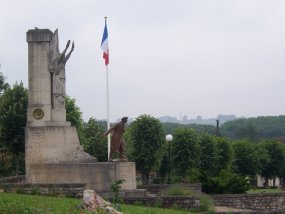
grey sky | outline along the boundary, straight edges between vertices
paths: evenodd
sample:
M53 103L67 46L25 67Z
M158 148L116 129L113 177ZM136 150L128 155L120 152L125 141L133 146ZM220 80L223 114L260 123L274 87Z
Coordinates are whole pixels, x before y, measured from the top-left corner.
M241 116L280 115L285 113L285 46L285 0L179 0L175 1L153 0L136 1L132 0L51 0L47 1L37 0L0 0L1 5L0 20L1 31L0 38L0 60L3 72L10 84L22 80L27 87L27 54L26 31L35 27L48 28L53 31L58 27L61 51L69 38L75 41L75 50L67 64L67 94L76 99L86 121L90 116L100 119L106 118L106 87L105 68L100 47L104 24L104 16L108 16L110 59L109 71L110 77L110 112L112 121L123 116L136 117L142 114L150 114L156 117L166 115L177 116L181 114L193 118L200 114L206 118L215 116L220 113Z

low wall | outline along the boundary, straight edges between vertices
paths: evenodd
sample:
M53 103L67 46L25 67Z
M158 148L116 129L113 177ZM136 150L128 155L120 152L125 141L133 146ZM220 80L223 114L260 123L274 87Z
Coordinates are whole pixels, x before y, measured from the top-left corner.
M195 197L182 197L174 196L172 197L151 197L131 198L123 198L124 203L129 204L140 204L148 206L162 207L165 208L171 208L176 207L174 208L192 209L194 208L195 209L199 208L200 204L200 199Z
M54 196L59 196L70 197L81 198L83 197L83 193L85 186L85 184L34 184L14 183L0 183L0 189L3 189L5 193L6 192L11 192L16 193L14 192L25 194L34 194Z
M236 208L247 209L265 211L285 211L285 193L266 193L262 194L235 194L213 195L210 196L213 198L215 206L224 206Z
M153 184L142 188L147 189L148 193L153 194L158 194L161 190L174 187L181 187L188 190L192 192L198 196L200 196L201 192L201 183L195 183L191 184Z
M20 175L18 176L13 176L0 178L0 183L25 183L26 180L25 175Z

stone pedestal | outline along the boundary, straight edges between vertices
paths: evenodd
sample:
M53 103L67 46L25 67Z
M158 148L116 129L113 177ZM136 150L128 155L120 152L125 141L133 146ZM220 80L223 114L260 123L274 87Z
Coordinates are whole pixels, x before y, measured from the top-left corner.
M110 188L113 182L120 179L124 179L124 183L120 186L122 191L129 191L136 190L135 163L131 162L103 162L99 163L61 163L39 164L34 164L30 165L30 173L25 177L29 183L35 183L61 184L82 183L86 184L86 188L95 190L97 192L111 192Z
M66 163L95 162L96 159L83 151L83 147L80 145L77 133L76 128L71 126L70 123L66 122L64 123L50 122L45 124L44 122L45 126L27 126L25 136L26 140L25 149L26 155L25 159L26 163L26 175L30 175L29 174L31 170L29 166L49 163Z

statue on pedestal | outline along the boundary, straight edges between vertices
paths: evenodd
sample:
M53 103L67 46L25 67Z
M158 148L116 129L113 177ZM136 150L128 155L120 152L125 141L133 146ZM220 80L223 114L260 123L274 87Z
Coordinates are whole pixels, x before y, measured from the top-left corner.
M110 133L112 134L111 143L110 153L109 155L109 159L110 161L114 160L112 159L114 154L117 153L119 154L119 160L123 161L127 161L127 159L124 155L125 147L125 142L123 138L123 134L125 131L125 124L127 123L128 117L123 117L119 123L117 123L108 130L106 131L104 135L106 136Z

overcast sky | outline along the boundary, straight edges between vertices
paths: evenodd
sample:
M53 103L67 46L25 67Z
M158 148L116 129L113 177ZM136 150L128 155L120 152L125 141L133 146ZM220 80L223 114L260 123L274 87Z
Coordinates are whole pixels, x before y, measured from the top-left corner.
M35 27L53 30L59 29L60 50L63 50L68 39L75 40L75 49L66 66L67 83L66 81L67 94L76 99L85 119L92 117L99 119L106 118L106 74L100 46L104 25L104 16L108 16L108 24L110 55L109 75L110 93L110 113L112 121L125 115L134 118L142 114L150 114L155 117L166 115L174 116L187 115L189 119L200 115L204 118L215 117L219 114L235 114L239 116L252 117L264 115L285 115L285 0L279 0L123 0L24 0L0 0L0 52L1 72L7 77L7 81L11 84L22 81L27 88L28 73L26 32Z

